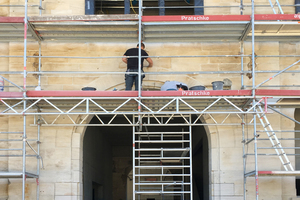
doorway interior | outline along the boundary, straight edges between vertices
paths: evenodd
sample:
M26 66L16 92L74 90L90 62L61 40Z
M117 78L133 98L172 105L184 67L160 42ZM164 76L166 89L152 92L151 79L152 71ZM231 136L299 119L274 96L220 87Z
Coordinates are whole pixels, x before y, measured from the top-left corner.
M83 141L83 195L85 200L104 200L108 199L115 200L129 200L132 196L132 138L133 126L90 126L86 129ZM193 171L193 200L209 200L209 146L207 134L203 126L192 126L192 157L193 161L192 165ZM183 129L183 127L154 126L152 127L148 127L149 131L161 131L173 129L177 131ZM116 117L113 123L120 124L124 124L128 123L125 118ZM182 119L178 118L174 118L171 123L185 123ZM95 116L90 123L95 125L99 121ZM158 196L156 200L164 198ZM171 200L176 200L176 198L172 196ZM105 116L100 118L105 121ZM112 118L107 117L107 121ZM193 116L195 119L197 116Z

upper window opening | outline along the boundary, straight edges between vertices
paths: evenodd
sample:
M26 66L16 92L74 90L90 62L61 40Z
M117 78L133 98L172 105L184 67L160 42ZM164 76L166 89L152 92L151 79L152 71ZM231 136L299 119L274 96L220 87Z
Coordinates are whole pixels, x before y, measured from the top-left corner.
M130 13L126 13L125 10L125 1L123 0L95 0L94 4L95 6L95 14L139 14L138 12L139 2L138 0L134 0L128 1L129 3L127 6L127 11L130 6ZM179 6L184 8L165 8L164 13L164 15L195 15L194 8L190 8L188 7L194 6L195 2L193 1L201 1L203 5L203 0L165 0L164 3L164 7L170 7ZM143 10L143 15L162 15L159 9L155 8L151 9L152 8L147 8ZM143 7L159 7L159 0L144 0L143 3Z

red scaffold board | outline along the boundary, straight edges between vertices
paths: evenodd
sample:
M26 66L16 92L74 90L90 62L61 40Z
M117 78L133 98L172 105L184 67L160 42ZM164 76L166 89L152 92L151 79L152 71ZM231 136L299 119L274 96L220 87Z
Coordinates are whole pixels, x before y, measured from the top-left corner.
M139 92L135 91L46 91L27 91L27 97L137 97ZM141 96L144 97L160 97L181 96L240 96L251 96L253 90L189 90L187 91L142 91ZM300 99L300 90L259 90L261 89L255 91L255 95L258 96L294 96L292 97L299 96ZM0 98L18 98L23 97L23 92L0 92Z
M24 23L24 17L0 17L0 23Z
M151 22L166 21L164 22L171 21L250 21L251 19L251 15L171 15L169 16L143 16L142 19L143 22ZM255 20L264 21L288 20L300 20L300 14L257 14L254 16Z

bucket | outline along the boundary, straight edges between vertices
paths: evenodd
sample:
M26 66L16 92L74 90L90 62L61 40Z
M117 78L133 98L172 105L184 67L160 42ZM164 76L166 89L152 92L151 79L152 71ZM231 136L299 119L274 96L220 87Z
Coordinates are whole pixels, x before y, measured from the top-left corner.
M205 86L192 86L194 87L190 87L189 90L205 90Z
M4 91L4 80L1 76L0 79L0 92Z
M213 83L212 81L213 90L223 90L223 88L224 82L222 81L214 81Z
M85 87L81 89L83 90L81 91L95 91L97 89L93 87Z

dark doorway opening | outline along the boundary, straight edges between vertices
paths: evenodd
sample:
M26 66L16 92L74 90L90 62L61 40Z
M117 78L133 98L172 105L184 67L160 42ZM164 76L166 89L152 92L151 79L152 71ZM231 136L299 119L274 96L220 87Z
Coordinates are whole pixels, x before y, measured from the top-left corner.
M83 144L83 180L84 200L93 199L93 194L95 194L95 187L102 191L98 193L101 195L101 199L121 200L126 200L132 190L132 185L127 185L132 183L130 175L132 168L132 126L93 126L87 128L85 134ZM203 126L193 126L192 131L192 143L193 161L192 165L193 169L193 194L194 200L209 200L209 148L207 135ZM147 127L148 131L164 131L172 129L175 131L187 131L189 127L185 126L174 126L170 127L164 126ZM126 119L117 116L113 122L120 124L127 124ZM185 121L181 118L174 118L171 123L185 123ZM91 120L91 124L95 124L100 121L95 117ZM105 117L100 118L105 122ZM112 118L107 117L107 122ZM197 115L192 118L196 119Z
M300 125L297 123L295 123L295 147L300 147L300 139L299 141L300 136L300 132L297 131L300 131ZM296 163L295 168L295 170L300 170L300 149L295 149L295 155L296 153L295 159ZM296 177L295 182L296 190L296 194L299 198L300 194L300 178L298 177ZM300 109L296 107L294 115L295 120L300 121Z
M192 160L193 158L193 178L194 178L193 182L194 200L208 200L209 198L209 153L208 138L205 130L203 126L194 126L192 129L192 133L193 155Z
M95 126L86 128L83 144L83 181L84 199L87 200L92 199L93 191L93 182L102 185L103 192L101 200L107 199L116 200L126 200L127 190L126 192L127 184L127 177L132 168L132 127L107 126L99 127L93 127ZM100 121L95 116L90 123L95 124ZM121 118L117 118L116 122L121 124L126 122ZM100 118L105 121L105 116ZM110 118L106 119L110 121Z

